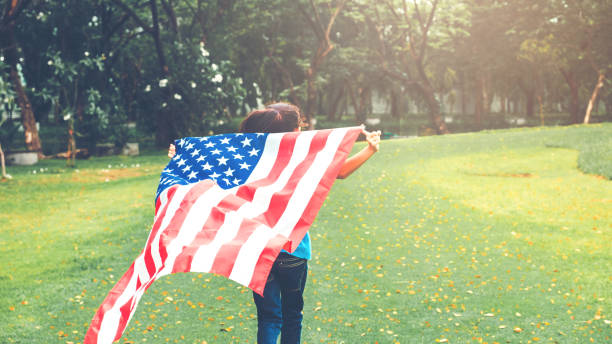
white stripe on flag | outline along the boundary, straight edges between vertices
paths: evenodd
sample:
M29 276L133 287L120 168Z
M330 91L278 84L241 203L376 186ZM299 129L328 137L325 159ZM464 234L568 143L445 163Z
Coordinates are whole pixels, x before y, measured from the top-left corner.
M293 173L294 170L306 157L310 147L310 143L317 131L308 131L300 134L297 139L294 146L293 153L288 164L282 171L278 178L272 184L258 188L251 202L246 203L237 210L242 217L252 219L265 212L269 207L270 202L275 193L282 190Z
M135 306L144 293L149 280L157 278L157 272L161 267L163 263L159 253L159 241L161 235L171 220L174 213L178 210L181 203L186 194L196 185L194 183L189 185L179 185L173 197L170 201L166 214L158 231L149 248L155 264L155 271L153 276L149 276L144 257L144 252L135 260L134 267L134 272L124 291L118 298L112 308L108 310L102 320L99 336L114 336L115 332L104 329L108 328L117 328L121 314L120 308L132 299L131 304L131 310L130 314L135 311ZM139 277L142 284L138 290L135 288ZM100 342L105 343L106 337ZM112 342L112 338L108 342Z
M301 182L296 187L288 204L279 221L272 230L266 226L261 226L257 228L257 233L253 233L244 244L240 250L235 263L231 274L229 278L244 285L249 285L256 264L261 254L270 240L280 232L287 237L297 222L298 222L314 191L314 187L320 180L335 155L337 149L346 134L346 130L338 133L334 130L329 136L324 147L317 155L302 179L309 179L308 183L300 186ZM304 188L309 187L313 187L312 192L306 194L304 197L296 198L297 188ZM286 215L290 209L290 206L295 206L298 202L302 202L298 208L298 213L292 212L290 219L293 223L289 222ZM306 144L300 143L300 147L305 148L308 153L310 143ZM287 229L287 233L283 233L283 229ZM290 170L293 174L294 165Z
M167 203L168 199L168 192L170 188L169 186L168 188L164 189L160 195L159 194L159 198L160 204L159 209L163 209L164 205ZM158 214L157 212L154 217L154 222L156 221L158 216L160 216L161 212L160 210Z
M249 285L257 263L258 259L269 240L276 236L275 232L271 230L268 226L260 225L255 230L249 237L247 241L243 244L235 261L234 266L229 278L245 286Z
M282 138L283 138L284 134L269 134L266 139L265 145L262 153L261 158L255 167L253 171L245 183L248 183L262 179L268 176L273 166L274 166Z
M144 254L143 252L136 260L134 266L134 271L136 276L144 283L152 278L152 276L149 276L144 259Z
M182 252L184 246L189 245L200 231L205 223L213 207L217 206L226 196L235 192L236 188L225 190L215 184L196 200L186 217L178 235L172 241L167 247L167 256L164 268L160 272L157 277L171 273L177 256Z
M242 217L233 211L226 214L224 223L218 230L214 239L207 245L200 246L194 255L191 267L191 271L198 272L209 272L220 248L226 243L235 237L242 222Z
M328 166L332 161L335 154L347 131L345 130L341 132L334 131L330 134L324 147L317 155L314 161L300 181L292 195L286 208L278 222L271 231L268 226L261 226L257 228L257 233L253 233L245 243L241 249L236 259L236 262L229 278L244 285L249 285L257 262L261 254L270 240L279 233L283 235L288 236L296 225L315 190L313 186L319 183ZM309 192L305 192L309 187L313 189ZM301 192L305 193L305 195L297 195ZM294 212L292 207L298 208Z
M154 239L151 244L150 251L151 249L151 255L154 261L155 267L155 271L159 271L163 263L161 257L159 250L159 241L162 234L167 228L175 214L179 209L182 202L184 198L188 193L197 183L185 185L179 185L176 190L174 195L167 207L166 214L162 221L161 225Z
M112 308L106 311L102 320L98 334L98 343L112 343L118 327L121 314L120 307L129 301L136 290L136 286L138 275L133 273L124 291L117 299ZM136 264L140 263L144 265L144 260L142 254L137 259L135 263Z
M321 181L322 177L333 160L339 146L348 130L344 128L332 131L327 140L325 147L318 153L309 169L299 181L281 217L272 230L285 236L289 236L302 215L312 196L316 189L317 184Z

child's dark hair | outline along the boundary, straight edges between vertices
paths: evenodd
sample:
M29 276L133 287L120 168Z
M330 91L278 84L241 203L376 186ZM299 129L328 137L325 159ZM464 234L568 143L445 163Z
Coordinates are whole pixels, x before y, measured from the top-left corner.
M293 131L300 126L302 120L300 111L298 107L294 105L286 103L275 103L267 106L265 109L252 111L242 122L240 126L240 132L245 133L254 133L258 132L265 133L270 133L289 132Z

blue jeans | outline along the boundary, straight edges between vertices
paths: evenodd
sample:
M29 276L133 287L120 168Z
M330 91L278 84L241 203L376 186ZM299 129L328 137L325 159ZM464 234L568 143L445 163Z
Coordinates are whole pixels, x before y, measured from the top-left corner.
M303 295L307 274L307 260L281 252L277 258L270 272L264 291L264 296L253 293L254 301L257 308L258 324L257 343L262 344L276 344L279 333L281 337L281 344L300 344L303 303Z

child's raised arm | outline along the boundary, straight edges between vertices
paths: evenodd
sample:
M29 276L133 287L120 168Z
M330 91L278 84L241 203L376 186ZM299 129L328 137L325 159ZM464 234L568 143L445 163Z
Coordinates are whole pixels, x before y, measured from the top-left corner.
M347 177L351 174L356 170L375 153L379 150L380 138L381 132L377 131L369 132L362 128L362 132L365 136L368 143L368 146L363 149L359 152L352 156L346 159L343 166L341 168L337 177L339 179L343 179Z

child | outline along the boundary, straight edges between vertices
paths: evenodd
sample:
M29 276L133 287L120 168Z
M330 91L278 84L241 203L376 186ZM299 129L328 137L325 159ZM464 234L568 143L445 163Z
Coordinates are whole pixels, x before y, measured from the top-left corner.
M283 250L278 256L271 270L265 287L263 297L253 292L254 301L257 308L258 322L257 342L261 344L276 343L280 333L282 344L300 343L303 303L303 293L306 281L307 271L307 260L311 258L310 236L307 232L304 238L292 254ZM244 133L274 133L296 131L301 130L301 115L298 107L287 103L276 103L268 106L264 109L251 112L241 123L240 131ZM356 154L346 159L338 174L337 178L344 179L357 169L379 149L380 131L368 132L362 129L369 145ZM175 146L171 144L167 155L171 158L175 155Z

